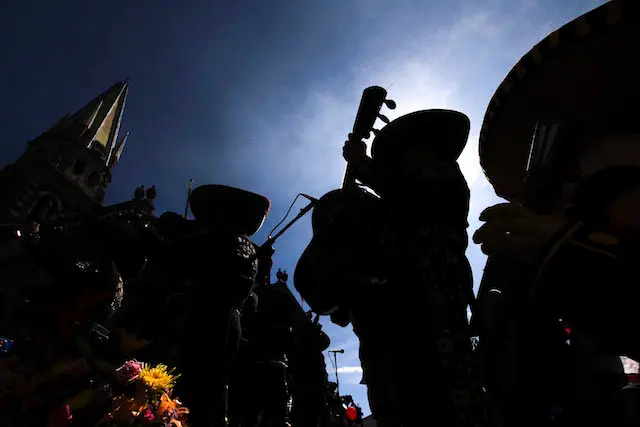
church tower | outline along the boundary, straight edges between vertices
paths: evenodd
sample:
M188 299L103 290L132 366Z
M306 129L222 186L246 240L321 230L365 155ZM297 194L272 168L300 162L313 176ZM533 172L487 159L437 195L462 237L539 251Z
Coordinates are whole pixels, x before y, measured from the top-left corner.
M47 131L28 143L27 150L18 160L0 172L0 221L5 222L17 222L25 220L46 221L77 214L89 213L101 207L105 196L105 190L111 179L111 172L119 159L126 141L127 134L120 136L120 125L128 92L128 83L124 81L115 84L74 114L65 115Z

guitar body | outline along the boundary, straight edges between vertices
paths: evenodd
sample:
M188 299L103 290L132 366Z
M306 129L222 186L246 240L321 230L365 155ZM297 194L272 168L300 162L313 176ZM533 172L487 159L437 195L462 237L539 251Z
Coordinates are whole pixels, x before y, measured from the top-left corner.
M330 314L340 306L342 298L347 295L360 284L354 273L360 265L371 263L374 259L373 254L379 253L382 240L379 226L381 222L376 217L375 212L381 212L379 198L363 190L346 190L338 189L325 194L318 202L312 214L312 221L314 236L297 263L294 275L294 285L313 311L323 315Z
M312 215L312 225L314 236L321 236L331 234L339 230L342 225L349 227L353 226L368 215L368 208L376 208L379 204L379 200L376 196L361 189L337 189L329 192L320 198L313 210Z
M369 276L377 274L383 266L379 259L382 240L381 227L385 222L377 219L375 216L383 212L379 198L356 185L356 170L348 163L343 183L343 189L331 191L318 200L312 214L313 238L303 253L297 264L294 275L294 285L316 314L330 314L349 298L349 294L357 291L357 286L368 283ZM378 118L389 124L389 119L379 113L383 104L391 109L395 109L395 102L386 99L387 91L379 86L371 86L364 90L349 140L359 142L369 137Z

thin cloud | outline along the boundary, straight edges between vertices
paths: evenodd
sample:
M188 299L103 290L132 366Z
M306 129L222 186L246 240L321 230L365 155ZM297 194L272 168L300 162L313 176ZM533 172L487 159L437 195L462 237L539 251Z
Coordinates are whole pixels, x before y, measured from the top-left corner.
M266 143L245 147L263 162L273 158L277 146L277 161L280 166L278 174L270 178L300 191L321 193L341 183L345 163L341 156L341 147L353 123L362 89L371 85L381 85L389 90L390 95L398 104L397 110L384 112L392 119L415 110L431 108L448 108L460 110L470 115L472 122L472 135L460 159L461 168L471 187L483 177L477 157L477 135L490 94L486 94L486 99L472 99L461 89L466 86L473 87L469 79L478 77L469 70L481 72L492 63L493 57L478 52L515 52L511 57L516 58L524 49L511 46L512 18L498 8L480 8L476 7L465 8L464 13L450 24L435 31L421 27L382 47L374 58L354 61L343 73L344 77L339 86L320 83L309 89L305 104L298 109L280 117L256 120L270 125L261 132ZM537 38L537 31L521 45L527 46L530 40ZM382 7L384 1L373 5Z
M341 374L362 374L363 370L362 367L358 366L346 366L338 368L338 373Z

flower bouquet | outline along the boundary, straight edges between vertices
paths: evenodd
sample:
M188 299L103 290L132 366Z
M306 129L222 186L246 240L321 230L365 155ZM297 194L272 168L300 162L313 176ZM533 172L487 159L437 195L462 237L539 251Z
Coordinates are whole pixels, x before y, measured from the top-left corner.
M187 427L186 420L188 409L177 399L172 396L172 391L176 380L179 376L162 364L153 366L131 359L115 371L121 387L114 387L111 408L107 414L99 423L99 427L110 427L152 425L168 427Z

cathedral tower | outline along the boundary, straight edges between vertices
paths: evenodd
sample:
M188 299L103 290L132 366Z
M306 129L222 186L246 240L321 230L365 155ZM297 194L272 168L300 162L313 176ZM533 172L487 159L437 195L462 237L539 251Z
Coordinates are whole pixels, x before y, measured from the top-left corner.
M104 199L105 189L111 180L111 171L119 159L128 135L119 136L120 125L128 91L128 84L124 81L114 85L74 114L64 116L47 131L28 143L27 150L18 160L0 172L0 221L5 222L15 222L25 220L42 221L91 212L101 207Z

